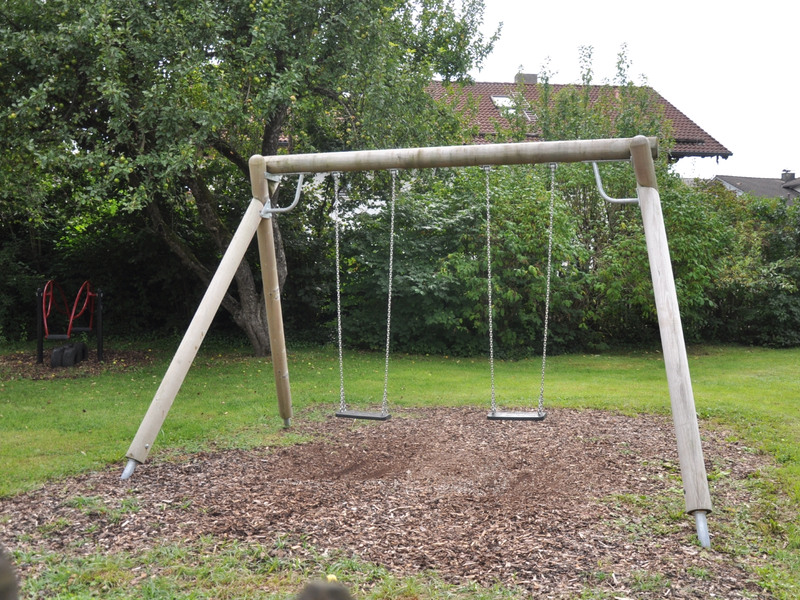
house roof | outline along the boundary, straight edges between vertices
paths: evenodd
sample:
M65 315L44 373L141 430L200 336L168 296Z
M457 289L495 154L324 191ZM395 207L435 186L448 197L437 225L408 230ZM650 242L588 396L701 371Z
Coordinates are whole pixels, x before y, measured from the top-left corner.
M794 178L765 178L745 177L725 175L717 175L714 179L721 182L725 187L740 194L747 193L760 197L771 198L786 198L791 205L798 198L800 198L800 179Z
M665 115L672 123L675 146L671 152L671 157L675 159L686 157L715 157L728 158L733 153L724 146L653 89L654 100L664 107ZM507 126L507 122L502 116L492 100L493 96L511 97L516 93L519 84L504 82L476 82L463 87L464 98L472 97L477 105L476 119L479 131L479 138L484 139L495 132L495 123ZM529 83L523 84L525 98L532 105L539 99L540 85ZM592 102L597 101L605 90L618 90L617 86L608 86L592 85L589 94ZM445 89L441 82L433 81L429 88L431 95L437 99L445 96ZM560 84L551 84L554 94L569 86ZM536 138L538 134L534 133L528 137Z

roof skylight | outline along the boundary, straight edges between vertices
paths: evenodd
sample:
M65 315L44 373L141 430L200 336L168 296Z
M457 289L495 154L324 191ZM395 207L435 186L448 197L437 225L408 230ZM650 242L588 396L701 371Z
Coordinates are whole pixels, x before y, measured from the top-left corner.
M491 96L491 99L494 105L502 115L508 114L513 115L516 110L514 100L508 96ZM536 120L535 113L530 108L530 106L527 101L524 101L523 113L527 120L532 122Z
M513 101L510 97L506 96L491 96L491 99L496 108L501 109L509 109L513 110Z

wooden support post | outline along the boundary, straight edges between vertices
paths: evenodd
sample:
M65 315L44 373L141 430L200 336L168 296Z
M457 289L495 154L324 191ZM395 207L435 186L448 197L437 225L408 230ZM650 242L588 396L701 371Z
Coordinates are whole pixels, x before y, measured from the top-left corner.
M653 161L648 140L642 136L636 136L630 145L638 186L638 193L642 215L653 284L664 358L678 448L687 513L710 512L712 508L703 456L687 356L670 256Z
M260 260L269 332L271 354L280 416L283 420L285 426L289 427L293 416L287 354L285 340L273 228L272 217L262 219L257 231ZM265 178L265 158L261 156L254 156L249 160L253 198L267 203L270 191Z
M128 451L127 456L132 462L141 463L145 461L204 338L228 288L262 219L260 213L263 207L262 203L254 199L249 206L226 251L219 266L159 387Z

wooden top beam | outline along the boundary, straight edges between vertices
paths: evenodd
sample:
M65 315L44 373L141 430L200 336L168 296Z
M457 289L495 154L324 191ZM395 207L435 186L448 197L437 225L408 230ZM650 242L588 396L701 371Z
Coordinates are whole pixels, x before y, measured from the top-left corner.
M263 157L255 155L251 159L251 165L265 161L267 171L274 174L364 171L395 169L411 169L498 165L555 163L567 163L630 159L632 138L512 143L398 149L269 156ZM658 158L658 145L656 137L647 138L653 158Z

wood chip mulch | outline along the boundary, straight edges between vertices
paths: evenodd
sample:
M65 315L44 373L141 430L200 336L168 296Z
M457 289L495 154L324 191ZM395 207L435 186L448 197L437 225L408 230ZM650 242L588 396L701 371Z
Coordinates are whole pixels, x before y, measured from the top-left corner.
M729 554L701 550L694 538L694 521L689 515L670 519L667 510L680 513L682 499L672 419L654 416L631 417L600 411L551 410L544 422L489 422L480 409L442 408L423 412L397 412L387 423L367 424L329 418L321 422L297 422L293 432L312 436L310 443L268 449L195 454L170 462L152 461L140 466L130 481L119 481L120 467L50 484L36 491L0 501L0 537L12 548L75 554L142 550L161 543L190 543L205 535L263 544L273 556L302 558L313 552L342 552L384 565L398 576L432 570L452 583L505 584L521 586L537 598L578 597L585 585L607 590L614 598L770 598L754 583L755 576ZM767 459L738 443L725 442L724 432L703 431L707 469L730 473L711 484L717 512L708 517L714 546L715 516L752 501L741 481L766 466ZM107 512L80 510L75 497L97 497L110 510L135 497L139 508L113 521ZM55 534L41 533L58 520L69 524ZM36 575L34 567L19 565L23 577ZM279 550L273 543L282 535L291 541ZM635 584L656 573L653 586Z
M50 367L50 358L53 348L46 348L43 353L43 364L37 364L35 352L21 351L9 354L0 355L0 381L18 379L46 380L53 379L71 379L95 376L103 372L121 372L139 368L151 364L154 358L151 352L136 350L128 350L109 348L104 349L103 362L98 362L96 348L90 347L87 359L72 367Z

